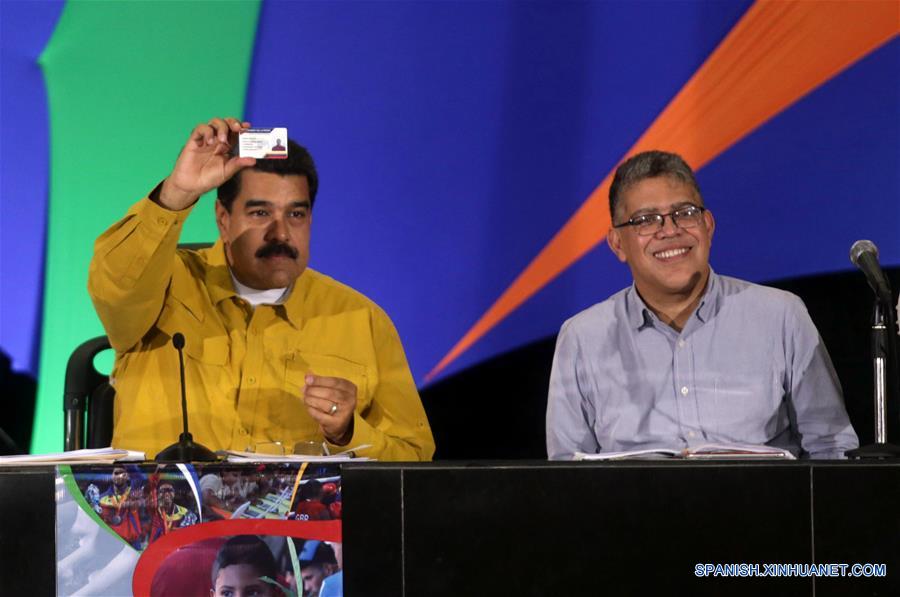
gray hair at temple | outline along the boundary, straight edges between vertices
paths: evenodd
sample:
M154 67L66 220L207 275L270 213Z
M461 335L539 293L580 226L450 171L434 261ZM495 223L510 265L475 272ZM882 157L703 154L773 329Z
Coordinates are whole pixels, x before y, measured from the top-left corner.
M667 176L675 179L693 188L702 207L703 203L702 195L692 170L680 155L673 153L656 150L636 154L617 167L609 192L609 205L611 220L615 219L616 211L622 197L629 187L645 179Z

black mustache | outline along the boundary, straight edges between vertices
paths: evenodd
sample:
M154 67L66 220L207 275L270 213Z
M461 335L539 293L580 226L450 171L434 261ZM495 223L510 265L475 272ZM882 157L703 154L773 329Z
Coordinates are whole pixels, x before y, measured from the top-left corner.
M274 243L269 243L259 249L258 250L255 255L258 258L264 258L277 255L284 255L296 260L298 256L298 250L284 243L272 242Z

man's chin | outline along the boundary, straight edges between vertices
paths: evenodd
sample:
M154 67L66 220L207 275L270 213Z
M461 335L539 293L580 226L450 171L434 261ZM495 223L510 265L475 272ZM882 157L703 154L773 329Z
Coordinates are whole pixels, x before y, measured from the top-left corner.
M264 285L260 290L280 288L284 288L291 285L301 274L302 270L295 268L289 269L279 269L269 272L264 276L259 279Z
M695 269L686 269L682 270L671 269L661 272L655 272L651 275L647 275L636 277L639 286L649 289L655 289L654 292L673 295L689 293L702 281L703 275Z
M665 285L672 294L688 295L696 291L698 285L702 283L703 279L703 272L696 271L682 273L681 275L671 277L665 281Z
M267 290L288 287L301 275L305 268L299 261L287 257L277 256L279 257L256 258L251 262L232 268L232 272L241 283L256 290Z

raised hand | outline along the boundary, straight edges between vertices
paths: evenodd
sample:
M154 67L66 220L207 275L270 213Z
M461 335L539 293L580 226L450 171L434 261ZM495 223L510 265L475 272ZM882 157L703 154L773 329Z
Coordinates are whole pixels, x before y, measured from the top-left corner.
M239 158L232 154L231 149L236 145L239 132L250 127L250 122L241 122L234 118L214 118L205 124L200 124L195 127L180 154L172 172L165 180L160 191L159 201L162 206L175 211L185 209L198 200L200 196L212 189L218 187L241 169L252 166L257 162L254 158Z

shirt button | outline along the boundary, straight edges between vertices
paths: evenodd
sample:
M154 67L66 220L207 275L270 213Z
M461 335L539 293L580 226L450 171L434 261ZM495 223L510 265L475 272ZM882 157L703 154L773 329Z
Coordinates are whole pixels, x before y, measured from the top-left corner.
M689 392L689 391L688 387L685 386L681 388L681 394L686 396Z
M688 437L693 438L695 437L695 433L692 431L691 431L687 433Z
M164 225L168 222L167 221L165 218L161 217L159 217L157 221L159 225Z
M679 347L684 347L686 344L685 340L681 339L679 339L678 344Z
M240 430L240 434L244 436L248 435L248 431L246 429L242 428Z
M255 377L252 376L248 378L249 385L250 384L255 384L256 380Z

